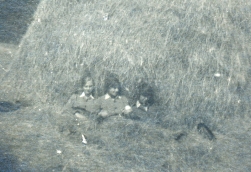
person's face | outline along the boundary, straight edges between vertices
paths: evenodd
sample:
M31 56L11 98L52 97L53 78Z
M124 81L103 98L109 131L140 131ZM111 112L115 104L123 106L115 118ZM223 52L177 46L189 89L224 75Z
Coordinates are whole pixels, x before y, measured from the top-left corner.
M86 96L90 96L91 95L94 88L93 81L87 81L85 85L83 87L84 92Z
M109 87L108 94L113 98L115 98L117 95L118 97L119 89L118 87L111 87L110 89Z
M141 105L146 106L148 101L148 97L141 95L140 94L139 100L140 104L143 104Z

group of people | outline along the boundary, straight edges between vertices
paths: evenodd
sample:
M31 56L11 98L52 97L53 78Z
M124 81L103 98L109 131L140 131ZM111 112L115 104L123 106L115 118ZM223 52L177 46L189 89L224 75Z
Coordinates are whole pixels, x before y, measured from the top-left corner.
M81 82L83 92L80 94L73 94L70 98L67 104L66 108L71 109L70 113L74 114L77 118L82 118L86 112L97 115L97 119L104 119L113 116L118 115L133 119L140 119L140 113L132 113L138 111L142 111L142 113L148 113L149 109L153 102L153 90L151 86L145 82L141 81L137 83L137 88L134 94L134 99L135 99L134 103L129 103L128 98L121 94L121 85L117 77L113 76L107 76L105 79L104 90L105 94L102 96L97 98L94 96L94 92L95 84L93 79L90 74L82 78L82 84Z
M117 77L113 76L108 76L105 78L104 91L104 95L98 97L94 96L94 92L95 84L93 79L91 75L87 75L81 79L82 91L80 94L73 94L67 103L66 107L75 117L80 118L85 118L86 114L96 117L95 118L98 122L102 122L103 120L108 118L112 116L122 116L134 120L146 120L154 124L162 123L165 124L163 117L163 114L161 117L161 111L158 106L152 106L154 102L154 92L152 87L147 83L141 80L135 86L134 94L133 99L133 103L129 102L127 97L121 94L121 85ZM204 133L209 140L214 140L215 137L211 130L203 123L199 123L197 128L200 133ZM182 132L174 140L179 140L186 135Z

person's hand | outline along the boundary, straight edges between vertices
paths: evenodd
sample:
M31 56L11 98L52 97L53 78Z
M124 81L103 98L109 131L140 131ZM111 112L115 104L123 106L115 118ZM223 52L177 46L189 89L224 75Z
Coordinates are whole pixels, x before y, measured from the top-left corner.
M109 116L108 112L103 110L101 111L100 111L98 115L99 115L99 116L104 118Z
M126 105L123 111L124 114L127 115L131 113L132 111L132 110L131 106L127 105L127 107Z

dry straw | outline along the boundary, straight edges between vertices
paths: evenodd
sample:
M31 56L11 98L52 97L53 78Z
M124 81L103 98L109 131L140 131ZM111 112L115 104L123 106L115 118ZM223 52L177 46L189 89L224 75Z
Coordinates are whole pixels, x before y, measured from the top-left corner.
M248 9L249 2L243 1L232 1L231 3L214 1L184 1L166 0L149 1L145 0L139 1L89 1L45 0L40 3L35 14L34 19L20 45L21 47L18 55L12 66L12 71L4 78L1 90L3 96L14 99L31 100L36 103L65 103L72 93L79 88L79 82L84 70L88 69L92 71L98 90L102 90L104 83L104 76L107 71L117 74L124 87L128 89L130 94L133 94L135 79L144 78L156 88L156 96L159 104L166 106L170 109L179 111L183 114L187 113L211 111L215 114L219 113L224 116L242 112L239 103L241 91L246 89L249 81L248 72L250 64L250 13Z

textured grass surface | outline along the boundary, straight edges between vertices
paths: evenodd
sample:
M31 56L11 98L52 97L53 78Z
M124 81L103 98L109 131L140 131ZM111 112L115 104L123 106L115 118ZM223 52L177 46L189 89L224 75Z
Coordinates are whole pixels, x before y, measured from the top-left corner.
M132 1L109 1L105 2L93 1L80 2L76 1L69 2L65 1L42 1L34 17L35 19L22 42L18 60L13 66L14 70L14 83L18 89L17 98L24 97L42 102L64 102L75 89L83 71L87 68L92 70L98 87L102 89L104 72L109 71L118 74L122 83L133 92L133 84L136 79L141 77L145 78L155 85L160 104L168 106L172 109L180 109L183 113L212 111L225 116L233 115L240 105L237 103L240 98L237 92L247 87L250 62L250 4L244 1L235 1L231 3L223 2L212 2L186 1L186 3L177 1L159 1L154 2L142 1L141 3ZM20 75L16 76L16 70Z
M52 107L42 107L36 106L26 108L13 112L1 114L1 123L0 127L1 133L1 141L5 146L1 145L1 153L4 155L0 160L1 169L12 171L77 171L165 171L248 171L251 169L249 162L251 152L250 147L250 120L245 120L238 118L219 122L213 131L217 139L214 141L210 141L199 134L196 128L188 129L186 125L175 125L164 128L151 122L134 121L120 117L113 117L108 119L101 124L97 124L91 117L86 120L77 120L68 114L60 115L56 112L54 112ZM175 140L176 136L181 133L188 133L180 141ZM88 143L86 146L81 143L81 134L84 134ZM170 117L170 121L175 119Z
M18 165L27 164L19 169L58 171L229 171L250 171L249 161L251 152L250 147L250 85L251 3L246 1L183 1L165 0L149 1L145 0L137 1L87 1L45 0L40 3L34 17L34 21L30 26L20 45L20 48L10 70L1 81L0 89L1 95L0 99L14 101L18 100L27 105L32 105L19 111L1 115L1 129L6 134L0 136L5 145L11 145L10 154L16 159ZM156 124L150 122L134 121L117 117L111 118L99 125L91 118L86 121L77 121L67 114L61 114L60 110L71 94L79 88L79 81L85 69L91 69L96 82L98 94L102 94L105 72L112 72L118 75L124 87L128 89L131 97L134 93L134 82L139 78L144 78L153 85L156 91L157 104L161 107L158 112L161 117L160 123ZM205 123L216 136L216 141L210 141L196 130L196 125L201 122ZM81 145L81 131L85 134L88 142L88 146ZM57 148L64 151L59 156L56 152ZM183 132L184 136L176 140ZM8 126L13 126L7 130Z

